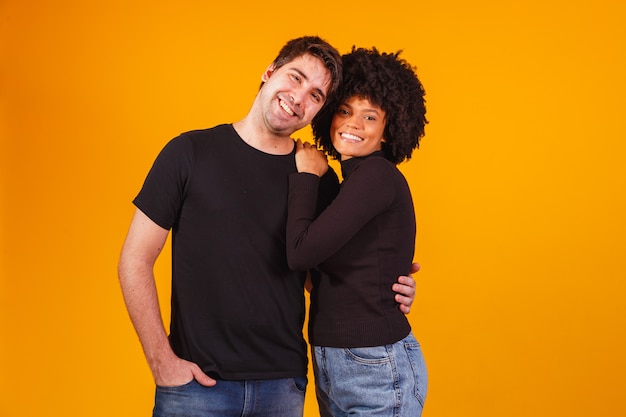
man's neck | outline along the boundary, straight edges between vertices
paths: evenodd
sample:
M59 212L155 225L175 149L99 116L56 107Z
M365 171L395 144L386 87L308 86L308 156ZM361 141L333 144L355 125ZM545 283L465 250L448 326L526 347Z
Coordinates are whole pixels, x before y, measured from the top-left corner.
M237 122L233 123L233 127L239 136L249 145L254 148L266 153L276 155L285 155L291 153L294 147L294 141L290 136L280 135L268 132L265 126L259 127L257 123L254 123L249 116Z

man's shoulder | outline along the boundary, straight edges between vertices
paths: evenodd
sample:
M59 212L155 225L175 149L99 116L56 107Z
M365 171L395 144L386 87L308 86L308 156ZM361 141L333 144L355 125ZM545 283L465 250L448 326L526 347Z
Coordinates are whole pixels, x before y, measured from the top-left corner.
M201 129L190 130L180 134L176 139L177 140L202 141L207 139L222 138L232 136L235 132L231 124L221 124L213 127Z
M222 124L209 128L192 130L182 133L170 141L171 145L180 149L186 150L195 154L199 153L223 151L229 151L236 142L237 135L231 124Z
M211 154L222 150L227 151L227 144L232 141L232 135L235 134L232 125L224 124L205 129L197 129L184 132L173 138L165 145L160 154L160 158L181 159L191 161L201 155Z

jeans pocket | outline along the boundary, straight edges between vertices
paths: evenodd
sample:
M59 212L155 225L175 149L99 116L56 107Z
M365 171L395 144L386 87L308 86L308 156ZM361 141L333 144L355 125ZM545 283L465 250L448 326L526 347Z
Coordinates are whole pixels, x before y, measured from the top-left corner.
M428 384L427 369L421 348L418 342L413 343L405 343L405 347L411 366L415 380L415 389L414 394L422 405L423 407L426 396Z
M166 392L180 392L185 390L192 386L196 382L194 378L192 380L184 384L177 386L163 386L157 385L156 387L157 391Z
M299 392L303 393L306 392L306 388L308 380L307 377L295 377L293 378L292 379L294 388Z
M344 351L348 358L360 363L367 364L379 364L389 362L390 360L389 352L385 346L378 346L374 347L354 348L345 348Z

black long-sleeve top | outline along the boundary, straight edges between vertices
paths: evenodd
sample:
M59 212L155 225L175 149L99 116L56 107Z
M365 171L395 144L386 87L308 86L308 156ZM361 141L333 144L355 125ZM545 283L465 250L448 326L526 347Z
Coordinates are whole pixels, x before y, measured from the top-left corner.
M410 332L410 324L395 302L392 286L399 276L408 274L413 259L415 239L415 216L410 190L402 173L378 151L366 157L352 158L341 163L344 180L336 199L318 216L316 212L319 177L304 173L291 174L289 178L289 192L287 234L287 255L290 268L298 270L317 267L312 275L314 287L311 293L311 307L309 321L309 338L312 345L335 347L363 347L390 344L402 339Z

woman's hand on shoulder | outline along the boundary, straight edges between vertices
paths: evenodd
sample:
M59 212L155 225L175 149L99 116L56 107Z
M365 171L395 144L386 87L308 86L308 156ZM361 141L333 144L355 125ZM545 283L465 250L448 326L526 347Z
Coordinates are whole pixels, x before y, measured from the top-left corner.
M319 150L313 145L298 139L296 141L296 153L295 157L297 169L299 173L308 173L316 175L320 177L324 175L328 170L328 163L327 158L323 151Z

